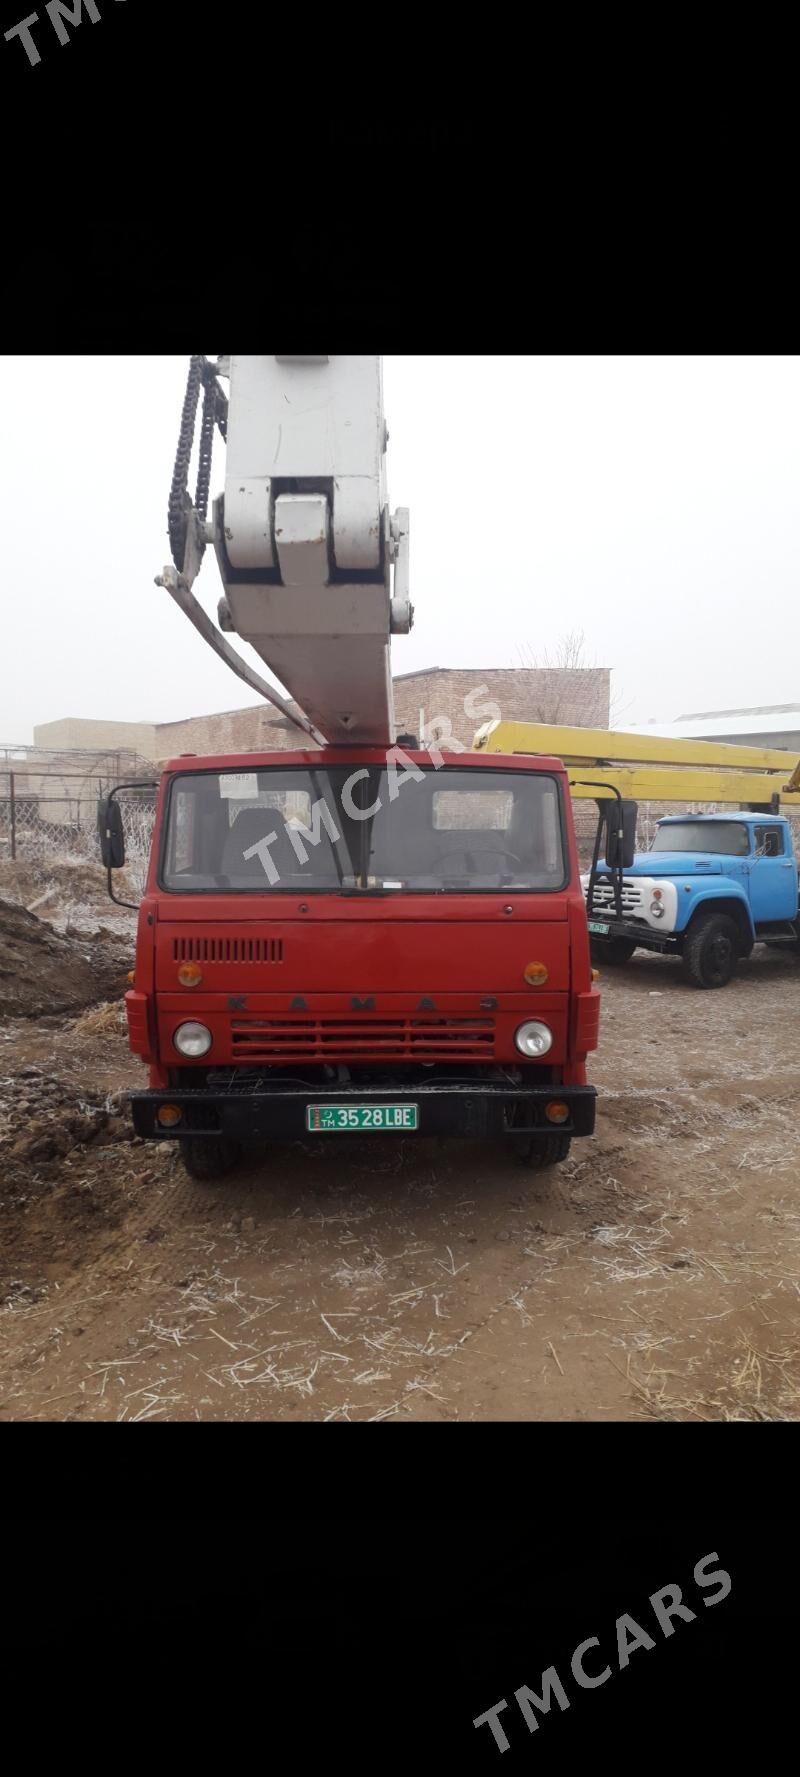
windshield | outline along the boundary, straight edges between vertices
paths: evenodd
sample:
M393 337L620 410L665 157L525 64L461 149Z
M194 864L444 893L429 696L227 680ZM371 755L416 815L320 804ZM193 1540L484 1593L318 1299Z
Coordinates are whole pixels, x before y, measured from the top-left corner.
M679 821L666 824L657 828L651 847L651 851L668 852L677 851L736 856L748 856L750 849L748 829L743 823L722 821L706 822Z
M559 790L555 778L543 773L419 767L405 756L396 766L279 768L231 773L187 773L173 779L168 800L161 875L163 887L174 892L426 892L498 890L552 891L564 886L566 877Z

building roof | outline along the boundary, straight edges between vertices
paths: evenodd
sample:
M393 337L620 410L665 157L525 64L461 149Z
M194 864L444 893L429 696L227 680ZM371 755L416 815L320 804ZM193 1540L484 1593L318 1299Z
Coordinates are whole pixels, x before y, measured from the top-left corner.
M736 709L699 712L687 712L678 717L678 721L716 720L722 717L755 716L780 714L787 713L796 714L799 706L795 703L741 708Z
M531 666L522 665L517 667L447 667L435 666L392 675L392 682L397 683L402 681L431 675L456 673L460 675L470 674L484 677L517 676L521 673L539 674L543 671L573 673L583 672L589 675L608 672L612 669L602 666L577 666L573 667Z
M800 706L781 706L780 714L775 710L735 715L728 713L691 718L686 717L674 722L652 722L644 724L626 724L626 732L668 739L719 739L735 736L756 736L763 734L795 733L800 730Z

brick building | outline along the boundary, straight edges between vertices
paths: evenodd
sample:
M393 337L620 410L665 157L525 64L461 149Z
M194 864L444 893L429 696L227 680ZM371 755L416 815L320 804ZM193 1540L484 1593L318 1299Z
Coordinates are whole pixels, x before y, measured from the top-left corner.
M449 734L469 746L477 728L493 713L486 705L495 704L503 719L556 722L606 727L609 719L610 671L604 668L570 669L547 668L451 669L434 667L394 677L395 704L398 732L419 735L429 729L445 743ZM184 753L232 752L282 749L308 745L307 737L273 706L263 700L256 705L159 724L90 721L74 718L38 725L33 732L36 747L128 747L157 763Z
M440 721L450 724L450 732L465 745L471 744L476 729L495 712L484 709L489 702L496 704L502 719L607 727L609 722L610 668L569 669L543 668L474 669L429 668L419 672L400 675L393 680L398 731L419 734Z

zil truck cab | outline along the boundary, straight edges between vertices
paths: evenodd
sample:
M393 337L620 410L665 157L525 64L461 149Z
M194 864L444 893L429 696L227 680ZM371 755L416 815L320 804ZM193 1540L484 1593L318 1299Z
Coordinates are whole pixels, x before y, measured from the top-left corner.
M798 912L798 864L794 853L791 826L783 815L733 809L719 814L666 816L659 822L649 851L637 854L618 882L604 860L582 879L587 896L588 923L596 960L624 964L638 948L680 955L687 980L700 988L719 988L730 982L740 958L748 956L758 941L798 951L800 940Z
M364 1131L508 1138L532 1166L564 1160L572 1137L593 1133L596 1093L586 1078L586 1056L597 1044L599 1014L566 772L556 759L357 746L302 752L178 758L167 764L160 782L148 877L139 912L134 985L126 996L130 1044L149 1069L149 1085L131 1095L134 1127L144 1139L177 1139L192 1177L213 1177L233 1166L243 1145ZM119 805L111 799L104 814L107 862L124 862Z

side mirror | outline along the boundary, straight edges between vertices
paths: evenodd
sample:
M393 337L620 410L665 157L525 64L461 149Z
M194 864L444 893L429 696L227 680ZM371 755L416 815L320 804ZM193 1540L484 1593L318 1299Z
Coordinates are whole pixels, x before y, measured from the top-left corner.
M628 868L634 863L636 843L636 832L638 808L635 801L624 799L618 802L615 800L607 805L605 817L606 823L606 845L605 850L606 862L610 868Z
M98 808L98 825L102 862L106 869L121 868L125 862L125 843L121 809L116 799L109 797L100 802Z

